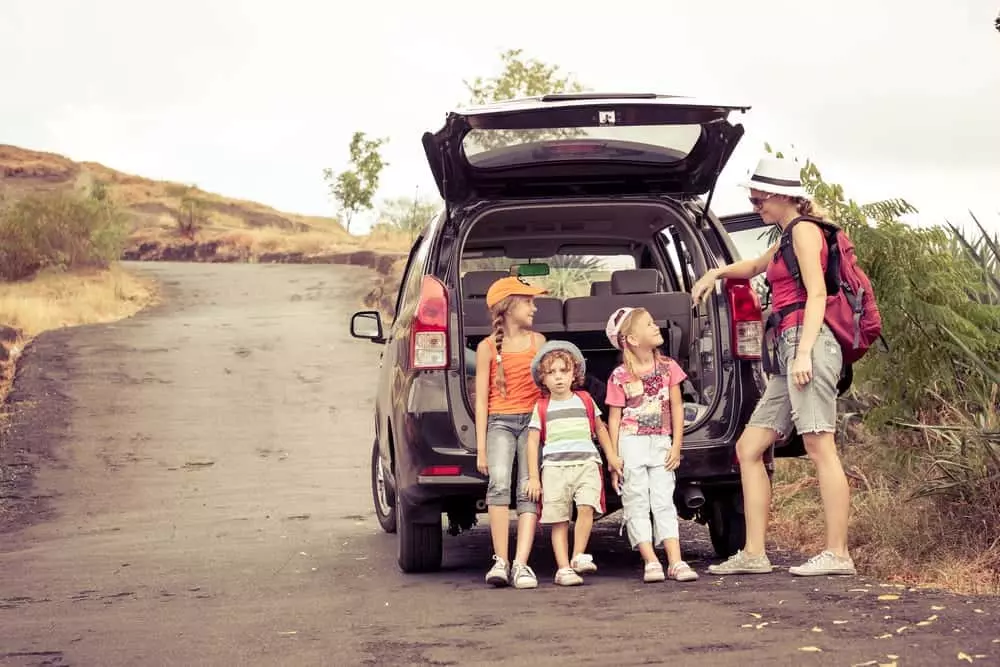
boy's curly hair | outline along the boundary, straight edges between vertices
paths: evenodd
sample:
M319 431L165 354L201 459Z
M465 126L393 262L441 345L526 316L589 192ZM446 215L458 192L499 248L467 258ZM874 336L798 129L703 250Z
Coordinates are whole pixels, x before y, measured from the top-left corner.
M557 360L562 360L573 373L573 380L571 386L573 390L581 389L585 385L584 371L583 366L579 364L571 353L562 349L556 349L548 352L540 359L538 367L540 372L540 376L544 377L550 372L553 364ZM539 387L544 395L548 395L549 391L542 382Z

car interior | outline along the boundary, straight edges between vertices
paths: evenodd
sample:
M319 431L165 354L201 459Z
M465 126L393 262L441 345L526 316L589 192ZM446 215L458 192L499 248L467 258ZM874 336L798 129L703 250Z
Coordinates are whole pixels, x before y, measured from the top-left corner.
M677 215L665 207L603 206L590 209L542 207L536 210L510 209L487 215L471 226L462 251L461 280L463 333L465 346L472 351L493 329L484 296L493 281L510 274L510 268L536 262L549 265L548 275L524 279L549 289L551 294L537 298L533 328L550 339L567 340L577 345L587 358L588 389L603 407L606 380L622 358L606 337L605 328L610 313L621 306L646 307L664 334L664 353L675 359L694 380L691 349L698 314L693 311L690 290L694 275L684 240L690 234L689 225L677 222ZM687 382L684 387L685 401L698 401L693 383ZM470 394L475 383L468 382Z

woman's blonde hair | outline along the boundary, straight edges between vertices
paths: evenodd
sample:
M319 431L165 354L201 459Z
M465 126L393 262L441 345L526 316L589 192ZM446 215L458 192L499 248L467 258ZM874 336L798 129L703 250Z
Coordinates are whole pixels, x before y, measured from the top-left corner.
M507 387L502 362L502 346L505 333L504 325L507 313L518 303L529 301L530 297L519 295L511 295L501 300L489 309L492 319L492 336L496 350L496 372L494 380L494 385L498 390L501 396L506 397L506 391Z
M827 220L829 215L823 207L809 198L800 197L792 199L799 215L818 218L823 220Z
M623 362L632 380L637 380L641 377L637 370L639 364L637 355L633 347L627 340L628 336L632 334L640 316L650 314L645 308L639 307L629 312L620 325L618 334L622 352ZM667 363L667 357L656 347L653 351L655 364Z

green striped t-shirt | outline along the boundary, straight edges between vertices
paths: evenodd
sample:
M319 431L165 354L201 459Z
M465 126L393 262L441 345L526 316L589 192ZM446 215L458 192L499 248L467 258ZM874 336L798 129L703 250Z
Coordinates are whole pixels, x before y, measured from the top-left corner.
M592 461L601 462L600 454L591 437L590 425L585 406L581 398L574 394L569 399L561 401L550 400L546 416L546 440L542 444L542 468L546 465L569 465ZM539 403L536 404L528 427L539 431L541 425L538 409ZM594 404L595 418L601 415L600 409Z

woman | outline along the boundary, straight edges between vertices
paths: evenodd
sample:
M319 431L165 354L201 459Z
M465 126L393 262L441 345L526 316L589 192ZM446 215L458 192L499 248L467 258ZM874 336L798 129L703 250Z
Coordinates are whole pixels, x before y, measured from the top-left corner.
M778 242L761 256L708 271L691 289L696 304L710 297L718 278L749 279L765 271L772 288L772 311L777 313L791 304L805 302L804 308L792 309L781 319L777 329L777 372L770 377L767 387L737 444L743 490L746 537L744 548L721 564L709 566L711 575L771 573L772 567L765 552L765 536L772 491L763 461L763 454L794 427L803 438L807 454L816 466L826 524L826 549L802 565L790 568L790 573L801 576L850 575L857 573L847 547L849 488L835 444L837 384L842 370L842 351L835 337L824 323L827 292L824 279L828 248L824 235L817 224L801 219L791 228L792 246L801 271L801 283L791 274L778 252ZM822 211L810 200L801 183L799 166L783 159L763 158L749 181L750 202L766 223L777 225L783 231L800 216L823 217Z

